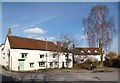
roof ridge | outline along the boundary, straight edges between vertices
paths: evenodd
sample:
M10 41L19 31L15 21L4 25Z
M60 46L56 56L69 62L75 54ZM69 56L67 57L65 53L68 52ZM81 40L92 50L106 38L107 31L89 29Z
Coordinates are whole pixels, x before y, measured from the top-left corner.
M40 41L46 42L45 40L41 40L32 38L23 37L19 36L14 36L12 35L7 37L17 37L27 39L31 40ZM48 42L55 43L51 41L47 41Z

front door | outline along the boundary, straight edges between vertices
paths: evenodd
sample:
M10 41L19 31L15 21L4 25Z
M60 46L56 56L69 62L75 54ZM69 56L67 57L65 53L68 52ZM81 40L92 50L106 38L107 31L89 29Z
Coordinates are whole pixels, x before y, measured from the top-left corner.
M19 63L19 71L24 71L24 60L20 60Z

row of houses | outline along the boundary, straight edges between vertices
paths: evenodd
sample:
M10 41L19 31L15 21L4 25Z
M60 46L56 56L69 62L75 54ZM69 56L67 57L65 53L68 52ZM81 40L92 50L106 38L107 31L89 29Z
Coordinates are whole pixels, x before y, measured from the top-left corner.
M72 68L73 66L73 57L77 63L81 63L85 62L85 60L89 58L93 59L93 58L98 60L99 62L101 56L99 50L99 48L79 48L77 47L75 48L74 57L72 52L70 52L67 58L63 51L58 52L58 50L61 46L61 43L59 42L56 43L52 42L45 40L47 41L33 39L21 37L16 36L12 36L11 34L11 30L9 29L8 33L5 40L4 45L3 43L0 47L0 64L6 67L10 70L15 71L26 71L42 69L53 68L66 68L64 67ZM69 62L67 62L67 59L69 59Z

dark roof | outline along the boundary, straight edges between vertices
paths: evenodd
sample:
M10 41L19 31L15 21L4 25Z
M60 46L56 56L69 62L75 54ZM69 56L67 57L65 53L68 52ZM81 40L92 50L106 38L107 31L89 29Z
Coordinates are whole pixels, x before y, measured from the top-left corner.
M90 55L90 54L93 55L100 54L100 52L99 48L75 48L75 54L81 55L79 54ZM88 49L89 51L92 53L88 53ZM95 53L95 49L97 52L98 53ZM82 50L84 53L81 53Z
M16 48L17 49L25 49L38 50L46 50L46 41L33 39L20 37L16 36L8 36L9 44L10 42L10 47L14 49ZM53 42L47 41L47 51L55 51L56 50L56 46Z

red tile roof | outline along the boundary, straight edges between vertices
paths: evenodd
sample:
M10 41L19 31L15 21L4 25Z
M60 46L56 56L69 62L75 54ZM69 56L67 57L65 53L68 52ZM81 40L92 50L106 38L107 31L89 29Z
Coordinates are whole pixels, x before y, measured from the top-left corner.
M26 38L15 36L8 36L8 39L10 43L10 47L14 49L16 48L17 49L25 49L38 50L46 50L46 41L33 39ZM53 42L47 41L47 51L55 51L56 50L56 46Z
M91 55L89 54L93 55L100 54L100 52L99 48L75 48L75 54L76 54L80 55L81 51L85 52L82 54L87 55ZM88 49L89 51L92 53L88 53ZM97 52L98 53L95 53L95 49Z

